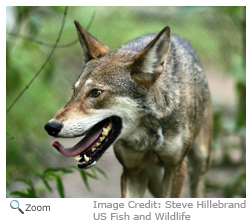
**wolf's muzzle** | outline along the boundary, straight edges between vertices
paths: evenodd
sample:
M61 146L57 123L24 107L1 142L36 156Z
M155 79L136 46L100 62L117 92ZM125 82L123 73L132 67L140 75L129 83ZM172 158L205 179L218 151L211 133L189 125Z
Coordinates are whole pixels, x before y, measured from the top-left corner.
M61 130L63 126L63 125L56 121L49 121L44 127L46 131L47 131L49 135L56 137Z

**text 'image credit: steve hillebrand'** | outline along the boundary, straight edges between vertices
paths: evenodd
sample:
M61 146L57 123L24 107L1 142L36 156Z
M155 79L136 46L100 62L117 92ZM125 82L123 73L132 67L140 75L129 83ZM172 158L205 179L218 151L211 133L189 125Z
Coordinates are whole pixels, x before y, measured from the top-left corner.
M155 200L148 200L148 202L136 202L132 200L126 203L125 202L115 203L107 202L109 203L94 201L93 204L93 208L96 209L102 209L107 208L115 210L127 208L179 208L246 208L246 199L241 202L223 202L220 200L205 200L193 202L185 202L187 203L180 202L170 201L165 201L165 203L156 202Z

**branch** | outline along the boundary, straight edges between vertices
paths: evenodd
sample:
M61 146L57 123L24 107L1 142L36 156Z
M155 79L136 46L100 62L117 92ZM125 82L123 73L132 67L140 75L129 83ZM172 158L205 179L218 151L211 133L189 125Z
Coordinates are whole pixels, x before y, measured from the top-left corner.
M18 34L11 33L7 33L7 35L16 37L22 39L26 40L30 42L37 43L35 44L43 45L45 47L54 48L55 45L51 44L36 40L32 38ZM73 45L77 43L78 41L78 39L76 39L76 40L68 44L64 45L59 45L55 48L65 48Z
M62 34L65 23L67 12L68 7L66 5L65 10L63 17L62 25L57 39L53 47L53 48L48 57L37 73L34 76L26 86L20 93L13 102L7 110L7 114L8 113L20 98L38 76L46 65L50 59L55 50L57 46L59 41Z
M32 42L45 46L45 47L54 48L54 45L52 44L47 43L40 41L34 39L29 37L18 34L12 33L7 33L8 35L23 39L28 41ZM77 39L70 43L63 45L59 45L55 48L64 48L69 47L77 43L78 41L78 37ZM89 24L87 25L86 30L88 31L92 24L96 15L96 12L98 11L94 11L90 20Z

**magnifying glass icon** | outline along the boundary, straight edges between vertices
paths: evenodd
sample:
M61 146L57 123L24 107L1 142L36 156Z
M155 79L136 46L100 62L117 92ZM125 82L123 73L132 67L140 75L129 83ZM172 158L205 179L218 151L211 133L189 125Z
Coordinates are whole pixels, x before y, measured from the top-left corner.
M12 200L10 204L10 207L13 209L18 209L23 215L24 213L19 207L19 202L16 200Z

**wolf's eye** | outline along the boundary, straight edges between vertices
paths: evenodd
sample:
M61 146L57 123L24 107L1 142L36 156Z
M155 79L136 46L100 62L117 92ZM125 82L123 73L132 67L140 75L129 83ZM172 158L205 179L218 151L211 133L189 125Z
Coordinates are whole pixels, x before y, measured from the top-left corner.
M98 89L93 89L91 93L93 97L99 97L102 93L102 91Z

